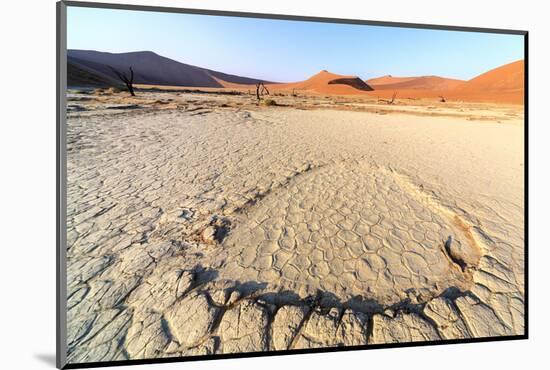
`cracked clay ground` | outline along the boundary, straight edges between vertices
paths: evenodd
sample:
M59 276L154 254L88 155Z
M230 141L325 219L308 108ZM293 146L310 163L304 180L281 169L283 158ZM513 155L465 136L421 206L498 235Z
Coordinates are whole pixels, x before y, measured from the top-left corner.
M68 199L67 303L68 355L69 363L337 346L484 337L523 334L524 312L523 126L517 124L459 118L328 110L297 110L283 107L240 109L230 107L202 111L137 109L69 115L67 130Z

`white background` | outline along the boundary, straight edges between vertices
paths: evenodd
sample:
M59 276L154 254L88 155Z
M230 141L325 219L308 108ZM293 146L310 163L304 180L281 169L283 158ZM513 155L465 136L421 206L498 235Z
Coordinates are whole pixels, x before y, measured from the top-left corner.
M55 39L55 0L10 0L2 3L0 30L0 187L0 368L7 369L53 368L55 355ZM485 368L497 369L546 368L550 339L549 324L549 262L548 221L549 197L548 152L550 136L548 113L550 109L549 54L550 48L547 1L465 0L410 1L406 0L351 1L245 0L169 0L125 1L136 4L344 18L500 28L525 29L530 30L530 136L530 206L529 215L530 237L529 249L530 269L530 340L502 342L286 356L141 366L134 369L265 369L303 368L316 369L376 368L467 369Z

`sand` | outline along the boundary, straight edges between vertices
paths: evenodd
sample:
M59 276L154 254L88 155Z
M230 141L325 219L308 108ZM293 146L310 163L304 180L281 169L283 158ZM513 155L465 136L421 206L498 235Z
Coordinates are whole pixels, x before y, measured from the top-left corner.
M481 101L495 101L507 103L523 104L524 100L524 61L520 60L494 69L483 74L471 80L449 92L449 97L456 99L474 100Z
M366 81L376 90L372 94L387 98L395 92L402 98L430 98L443 97L447 100L458 101L503 103L521 105L524 101L524 60L519 60L493 69L467 81L432 76L414 77L400 77L384 76Z
M374 89L387 90L412 90L445 91L451 90L463 85L464 81L456 79L445 78L437 76L404 77L399 77L383 76L384 77L367 80L367 83L371 85Z
M379 85L377 86L383 86L383 85L399 83L410 81L417 79L419 77L397 77L390 75L387 75L383 76L369 79L365 81L373 86Z
M257 106L253 95L211 90L205 92L151 89L131 99L124 93L71 92L69 96L68 137L68 362L80 362L210 354L515 335L524 333L524 203L523 112L521 106L482 104L449 104L426 100L400 100L392 106L370 98L276 95L277 106Z
M366 83L356 76L347 76L335 74L325 70L323 70L304 81L292 83L276 84L270 84L266 85L272 90L295 91L324 94L339 95L359 95L368 91L372 91L372 88Z
M434 99L463 102L490 102L522 105L524 97L524 61L520 60L493 69L467 81L437 76L396 77L388 75L363 81L359 76L341 75L324 70L302 81L287 83L263 82L273 92L338 96L356 96L383 99L392 99L394 95L402 99ZM130 64L136 72L135 83L150 86L159 86L165 90L170 87L204 89L231 89L241 91L255 91L258 79L228 74L182 63L162 56L150 51L144 51L124 53L108 53L89 50L68 50L68 86L109 87L114 86L121 87L120 82L111 68L113 67L120 71L127 71Z

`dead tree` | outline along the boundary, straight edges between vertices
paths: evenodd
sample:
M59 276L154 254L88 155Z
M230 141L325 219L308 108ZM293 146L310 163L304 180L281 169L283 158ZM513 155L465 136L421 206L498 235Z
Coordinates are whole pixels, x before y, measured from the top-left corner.
M109 67L126 86L131 95L131 96L135 96L133 84L134 78L134 72L132 68L133 67L129 67L130 75L129 77L124 73L119 72L119 71L112 67Z
M397 92L394 91L391 99L388 104L394 104L395 99L397 95Z
M445 103L446 101L447 100L443 97L445 96L439 96L440 100L440 102Z
M379 99L381 98L377 97L377 103L379 102L383 102L388 104L390 105L394 104L397 94L398 93L394 91L392 95L392 96L391 100L383 99Z
M262 82L258 82L256 85L256 96L259 103L261 99L262 98L260 97L264 95L264 90L268 96L269 95L270 95L269 91Z

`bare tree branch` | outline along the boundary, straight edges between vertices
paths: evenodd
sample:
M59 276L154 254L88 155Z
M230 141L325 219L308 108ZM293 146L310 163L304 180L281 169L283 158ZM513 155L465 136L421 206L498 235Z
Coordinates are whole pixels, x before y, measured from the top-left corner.
M115 73L115 74L126 86L128 90L132 96L135 96L133 85L134 76L134 72L132 68L133 67L129 67L130 73L130 78L128 78L126 74L120 72L111 66L108 67Z
M130 83L133 84L134 76L134 72L132 68L133 67L129 67L131 75L130 78Z

